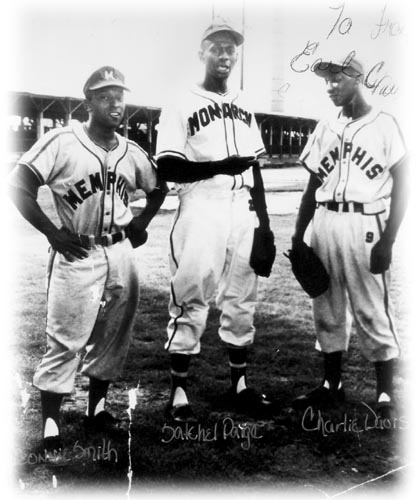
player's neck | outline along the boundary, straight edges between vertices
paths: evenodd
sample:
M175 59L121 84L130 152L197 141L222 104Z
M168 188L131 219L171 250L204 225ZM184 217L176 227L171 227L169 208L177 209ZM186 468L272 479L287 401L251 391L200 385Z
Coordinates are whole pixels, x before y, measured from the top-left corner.
M227 93L228 91L227 79L221 80L216 79L211 77L210 75L206 75L204 80L201 85L202 88L207 91L216 93L222 95Z
M94 122L88 121L84 126L86 132L92 141L101 147L107 150L111 150L118 144L118 140L115 134L115 130L112 128L108 128L98 127L94 125Z
M363 99L361 95L358 95L356 99L354 99L347 105L343 106L342 113L345 116L354 120L362 117L369 113L372 107Z

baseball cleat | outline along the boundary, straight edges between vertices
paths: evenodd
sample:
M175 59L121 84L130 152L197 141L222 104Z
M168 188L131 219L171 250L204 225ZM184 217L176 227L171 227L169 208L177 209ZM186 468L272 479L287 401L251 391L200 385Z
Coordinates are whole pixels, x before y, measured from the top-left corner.
M238 393L230 390L230 394L233 405L238 412L251 416L269 416L272 414L274 406L272 401L267 398L264 394L261 394L251 388L247 388Z
M317 409L326 409L335 408L345 400L345 393L342 387L334 391L327 388L322 385L308 393L295 398L292 402L292 408L299 410L304 410L310 407Z
M170 420L178 425L189 424L197 424L198 422L189 404L184 404L173 406L170 404L166 407L165 416Z
M121 420L112 416L109 412L105 411L101 411L93 417L85 416L84 421L84 425L86 432L92 433L95 432L100 432L109 433L118 432L121 430L120 426Z

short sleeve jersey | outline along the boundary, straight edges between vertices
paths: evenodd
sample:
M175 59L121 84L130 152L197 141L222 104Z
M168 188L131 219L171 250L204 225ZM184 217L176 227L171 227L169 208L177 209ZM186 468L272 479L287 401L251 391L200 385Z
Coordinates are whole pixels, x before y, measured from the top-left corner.
M158 128L157 153L157 158L168 156L175 156L194 162L214 161L223 159L233 155L258 157L265 152L264 147L254 114L248 105L244 94L240 92L230 91L223 96L203 89L196 85L179 97L162 111ZM214 180L202 181L206 184L228 186L236 182L231 176L221 175Z
M132 193L140 188L147 193L153 190L156 184L156 173L155 166L147 154L136 144L117 134L118 145L110 151L105 150L90 139L83 124L74 121L72 125L51 131L41 137L29 151L22 155L18 163L31 169L38 179L41 185L46 185L51 189L57 212L64 227L81 234L92 234L97 236L117 231L125 227L132 218L129 202ZM16 183L11 176L11 184Z
M406 157L406 149L403 137L397 122L393 116L380 110L371 110L368 114L356 120L349 120L343 116L339 116L334 120L321 120L309 138L300 158L306 168L320 179L322 183L316 192L316 202L322 202L332 201L339 202L346 202L371 203L381 199L391 197L392 181L391 171Z

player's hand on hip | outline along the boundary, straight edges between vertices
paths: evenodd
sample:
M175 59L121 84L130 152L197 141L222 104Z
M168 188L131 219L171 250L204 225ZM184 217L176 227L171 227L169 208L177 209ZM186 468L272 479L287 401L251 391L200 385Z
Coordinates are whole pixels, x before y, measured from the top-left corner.
M81 259L88 257L88 252L82 245L79 237L77 234L73 233L66 228L60 228L51 235L48 236L48 240L51 245L53 249L62 254L67 260L71 262L75 260L76 258Z
M370 260L370 269L371 273L375 274L379 274L385 272L389 267L391 263L392 257L392 244L382 239L380 239L373 247L371 251Z
M254 156L241 156L233 155L221 161L222 167L221 173L228 175L238 175L242 173L249 168L254 164L256 160Z

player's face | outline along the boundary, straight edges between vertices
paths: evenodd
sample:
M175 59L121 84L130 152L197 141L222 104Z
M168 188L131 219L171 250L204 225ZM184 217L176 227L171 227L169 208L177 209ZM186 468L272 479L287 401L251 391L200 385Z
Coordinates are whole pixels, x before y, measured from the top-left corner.
M230 74L237 60L237 48L233 37L227 33L217 33L212 36L210 40L204 41L200 54L201 61L205 64L206 70L206 74L219 79L226 79Z
M356 94L358 82L357 78L350 77L341 70L334 73L328 73L325 79L327 91L330 98L336 106L344 106L350 103Z
M124 90L118 87L106 87L91 92L92 95L88 102L90 108L91 118L95 123L107 128L118 128L122 121L125 109L124 96Z

